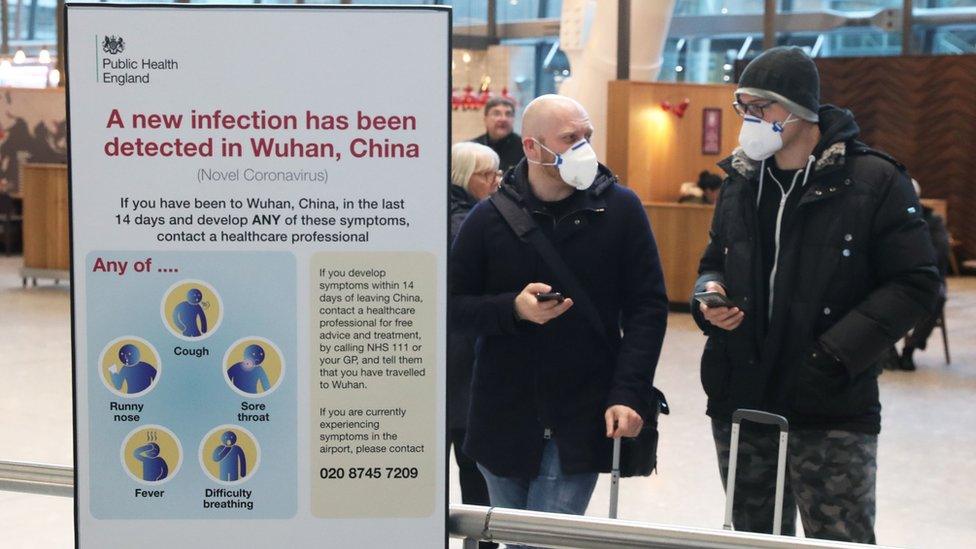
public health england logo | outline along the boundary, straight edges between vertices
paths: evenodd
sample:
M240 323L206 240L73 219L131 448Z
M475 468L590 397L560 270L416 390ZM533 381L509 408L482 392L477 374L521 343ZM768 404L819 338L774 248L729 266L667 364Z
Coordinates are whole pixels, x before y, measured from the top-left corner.
M125 48L125 44L123 38L112 35L113 36L106 36L103 41L102 48L105 53L114 55L123 52Z

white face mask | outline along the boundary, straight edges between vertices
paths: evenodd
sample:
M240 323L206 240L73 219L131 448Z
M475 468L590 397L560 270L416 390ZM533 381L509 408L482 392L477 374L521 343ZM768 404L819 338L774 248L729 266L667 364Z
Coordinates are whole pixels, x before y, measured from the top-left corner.
M739 137L739 143L746 155L753 160L758 161L766 160L783 148L782 133L785 125L796 121L798 119L791 119L791 113L784 122L768 122L750 115L744 115Z
M598 172L598 162L596 153L586 139L582 139L574 144L562 154L555 153L537 140L533 139L541 147L555 156L555 161L551 163L545 163L531 160L527 161L538 164L557 167L561 178L565 183L579 190L585 190L591 186Z

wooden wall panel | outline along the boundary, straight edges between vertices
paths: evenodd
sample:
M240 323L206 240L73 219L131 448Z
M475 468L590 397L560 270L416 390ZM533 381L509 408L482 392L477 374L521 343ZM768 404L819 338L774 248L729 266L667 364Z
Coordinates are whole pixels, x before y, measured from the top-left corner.
M843 58L817 59L822 85L822 101L851 109L862 131L861 139L872 146L892 154L907 166L911 174L921 183L923 197L947 200L949 228L955 239L962 242L959 251L964 258L976 258L976 195L971 188L976 166L976 56L928 56L923 57Z
M644 208L649 218L656 238L669 301L673 303L688 303L694 288L701 256L709 240L709 231L714 211L714 206L670 203L645 203Z
M721 173L715 164L735 149L740 122L732 107L734 85L712 85L610 81L608 94L607 165L645 201L671 202L678 200L681 182L695 181L702 170ZM716 155L701 154L703 108L722 108L722 134L721 153ZM692 100L682 119L661 109L661 101L667 101L675 106L685 98Z
M70 266L67 166L62 164L28 164L21 167L23 204L24 267L29 269L58 270L68 271Z

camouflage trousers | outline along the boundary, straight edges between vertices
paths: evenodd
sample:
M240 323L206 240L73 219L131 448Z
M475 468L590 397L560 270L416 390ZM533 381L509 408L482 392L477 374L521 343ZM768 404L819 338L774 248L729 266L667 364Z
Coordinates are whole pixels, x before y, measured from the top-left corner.
M867 543L875 543L875 491L877 463L877 435L835 430L790 431L783 503L782 535L795 535L796 513L799 509L805 535L810 538ZM778 431L743 422L740 433L733 513L733 524L736 530L771 534L774 510L778 450ZM712 426L723 487L727 480L732 424L712 420Z

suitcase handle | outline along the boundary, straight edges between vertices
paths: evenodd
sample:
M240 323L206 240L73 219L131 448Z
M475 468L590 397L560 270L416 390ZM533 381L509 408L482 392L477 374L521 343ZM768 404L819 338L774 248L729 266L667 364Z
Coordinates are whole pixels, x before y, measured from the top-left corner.
M610 499L609 518L616 519L618 514L618 504L619 492L620 470L621 438L616 436L613 440L613 452L612 457Z
M783 416L757 410L745 409L737 409L732 416L732 424L740 424L743 419L756 423L771 425L775 425L779 427L780 432L788 432L789 428L788 420Z
M736 474L740 430L742 420L763 424L779 426L779 443L777 465L777 480L775 490L774 516L772 529L773 535L781 534L783 504L787 455L788 449L788 433L789 429L788 420L782 416L756 410L746 409L738 409L733 414L732 418L730 448L726 486L726 508L724 526L725 530L732 530L732 521Z

